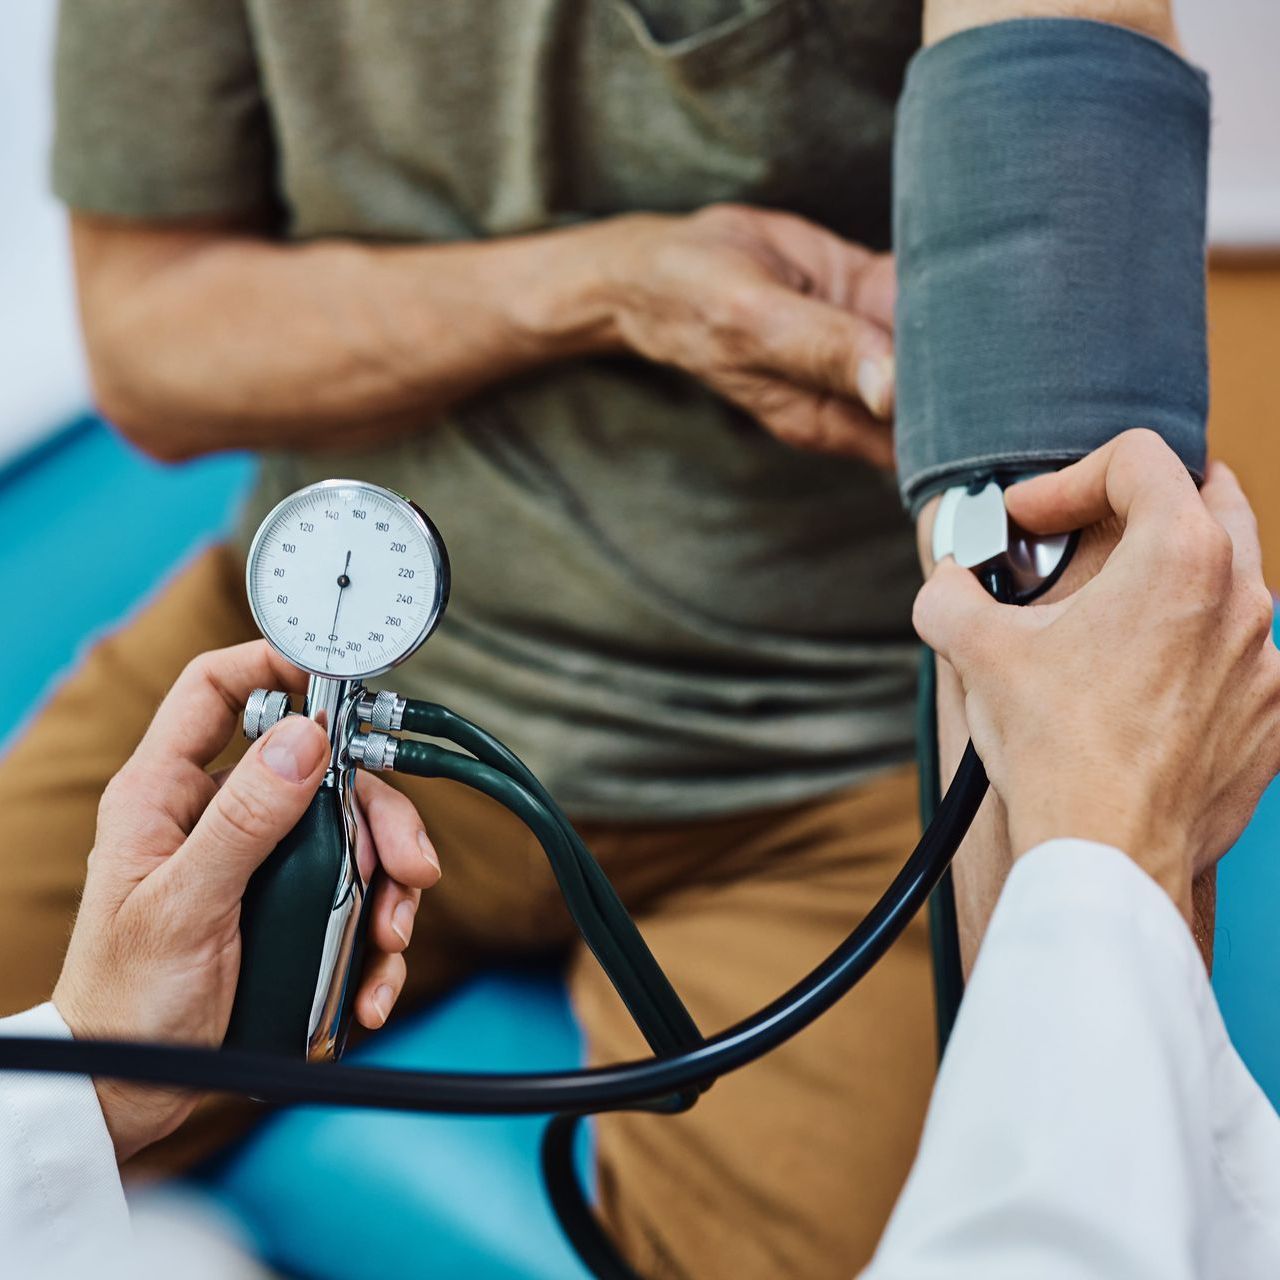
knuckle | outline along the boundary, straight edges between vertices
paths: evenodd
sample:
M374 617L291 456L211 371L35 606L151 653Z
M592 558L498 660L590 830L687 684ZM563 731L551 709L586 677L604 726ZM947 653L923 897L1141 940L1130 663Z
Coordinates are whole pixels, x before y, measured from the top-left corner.
M189 684L202 682L209 677L212 665L209 653L201 653L188 661L179 677L178 683Z
M99 821L110 819L118 808L129 803L129 793L132 788L132 776L130 770L130 765L126 763L107 783L98 802L97 813Z
M276 827L273 810L268 797L255 788L229 785L219 792L216 802L217 818L225 836L237 842L258 842L273 835Z
M392 959L389 975L397 998L402 991L408 976L407 962L402 953L396 953Z
M1228 573L1232 566L1234 551L1230 537L1224 529L1213 520L1202 522L1202 528L1197 537L1200 567L1214 575Z
M1167 448L1161 436L1149 427L1136 427L1125 431L1118 437L1117 452L1123 452L1138 458L1150 456L1153 451L1162 452Z
M856 374L859 352L855 343L850 341L847 334L831 328L815 331L810 346L810 363L814 373L824 387L852 396L860 396Z
M938 565L917 592L913 605L913 622L917 624L917 630L921 624L926 626L933 620L937 597L941 589L939 585L939 575L943 570L943 566Z
M816 401L812 421L812 430L815 446L826 452L836 452L846 445L849 433L848 425L842 418L832 400L828 396Z
M1250 624L1251 630L1260 639L1271 636L1275 619L1275 601L1270 592L1261 582L1250 584L1246 590L1245 601L1246 617Z
M138 815L148 807L146 801L153 788L144 771L140 770L134 760L129 759L106 784L98 801L97 810L97 822L100 829L118 830L123 826L136 822Z
M100 844L95 844L91 850L86 860L86 883L91 879L99 879L104 873L104 868L110 864L111 859L109 854L105 852Z
M752 210L747 206L726 201L714 203L703 207L690 215L691 223L705 229L718 231L736 228L747 218L751 216Z
M927 584L917 595L913 605L912 616L912 625L916 633L926 644L930 644L933 633L933 610L932 597L928 595L929 588Z
M723 337L742 343L747 336L757 334L767 307L764 289L754 281L736 283L724 289L710 302L709 315L712 329Z
M774 435L788 445L800 451L817 453L822 451L822 435L815 423L807 419L801 420L792 417L777 421L771 428Z
M1231 569L1233 554L1231 539L1222 526L1206 514L1197 514L1178 521L1169 532L1167 538L1167 549L1182 572L1196 588L1201 589L1227 577Z
M1232 541L1225 529L1214 520L1210 519L1205 522L1206 527L1202 536L1204 545L1203 553L1205 569L1215 578L1228 578L1233 567L1234 549Z
M1157 432L1147 427L1130 428L1116 438L1113 457L1114 463L1144 471L1153 466L1160 466L1171 454L1169 447Z
M915 626L915 632L931 649L938 650L945 648L949 654L952 646L945 644L946 637L942 633L937 598L932 594L927 595L928 587L915 598L915 604L911 612L911 626Z

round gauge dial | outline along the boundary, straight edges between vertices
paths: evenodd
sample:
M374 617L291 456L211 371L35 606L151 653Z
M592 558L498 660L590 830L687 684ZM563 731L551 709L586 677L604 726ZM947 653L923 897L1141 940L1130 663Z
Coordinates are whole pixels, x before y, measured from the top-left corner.
M250 548L247 567L248 596L255 620L268 642L293 664L316 675L340 679L364 679L383 673L412 654L435 629L447 601L449 578L448 558L436 528L416 505L390 490L364 481L328 480L303 488L283 500L264 520Z

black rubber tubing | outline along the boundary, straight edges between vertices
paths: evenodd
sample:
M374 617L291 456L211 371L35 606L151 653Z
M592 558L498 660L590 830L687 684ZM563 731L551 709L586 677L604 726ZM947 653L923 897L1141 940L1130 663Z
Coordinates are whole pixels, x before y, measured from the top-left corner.
M924 904L954 855L988 789L984 767L970 743L929 827L884 894L853 931L815 970L762 1010L689 1049L662 1057L590 1069L520 1074L460 1074L290 1061L266 1055L179 1046L16 1037L0 1039L0 1069L82 1074L256 1097L262 1101L448 1114L533 1114L597 1112L631 1107L702 1086L763 1056L811 1024L853 987L876 964Z
M408 731L451 742L476 756L475 761L424 743L401 743L396 759L396 769L449 777L486 792L512 810L512 787L526 788L519 804L550 861L574 919L586 939L588 926L602 930L606 940L623 953L628 973L604 969L656 1054L673 1053L702 1043L703 1037L602 869L564 813L533 772L499 739L440 704L408 701L401 726ZM575 1160L575 1139L584 1116L580 1112L553 1115L543 1132L539 1155L541 1172L551 1208L565 1236L595 1280L642 1280L597 1218L590 1195L579 1178ZM638 1105L636 1110L669 1114L689 1109L700 1095L696 1089ZM556 867L566 855L578 862L578 877ZM587 905L573 903L570 891L586 887ZM639 983L644 999L628 999L627 985ZM601 947L592 946L593 953L604 963Z
M407 731L451 741L526 789L546 810L576 857L597 913L604 918L612 934L632 959L639 980L647 986L652 1003L660 1010L667 1025L667 1051L686 1048L702 1041L703 1037L668 978L649 951L637 927L602 869L550 792L514 752L493 735L439 703L408 700L401 725ZM475 785L473 778L460 774L459 780ZM422 744L413 744L409 751L421 750ZM403 768L405 763L397 757L397 770Z
M397 750L395 771L422 777L452 779L481 792L500 802L533 832L546 853L575 924L656 1053L675 1052L703 1039L597 862L564 819L507 772L431 744L402 739Z

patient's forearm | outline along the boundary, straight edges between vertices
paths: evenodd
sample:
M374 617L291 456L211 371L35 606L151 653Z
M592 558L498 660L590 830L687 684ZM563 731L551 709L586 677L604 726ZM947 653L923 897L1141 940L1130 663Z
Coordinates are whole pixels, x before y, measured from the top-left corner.
M330 239L297 246L230 229L168 229L75 217L73 231L87 348L99 405L137 443L160 457L178 458L216 449L349 447L427 424L442 410L483 387L542 364L596 349L604 340L605 316L592 313L582 281L606 223L493 242L385 247Z

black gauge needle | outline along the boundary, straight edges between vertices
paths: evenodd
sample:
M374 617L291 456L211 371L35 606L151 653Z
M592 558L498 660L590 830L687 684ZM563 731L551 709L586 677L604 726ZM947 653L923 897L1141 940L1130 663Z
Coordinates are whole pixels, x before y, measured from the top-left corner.
M337 578L338 594L333 620L330 631L331 637L326 658L326 670L330 666L333 646L335 642L337 623L343 599L343 593L350 584L350 579L348 575L352 553L348 549L343 570Z

